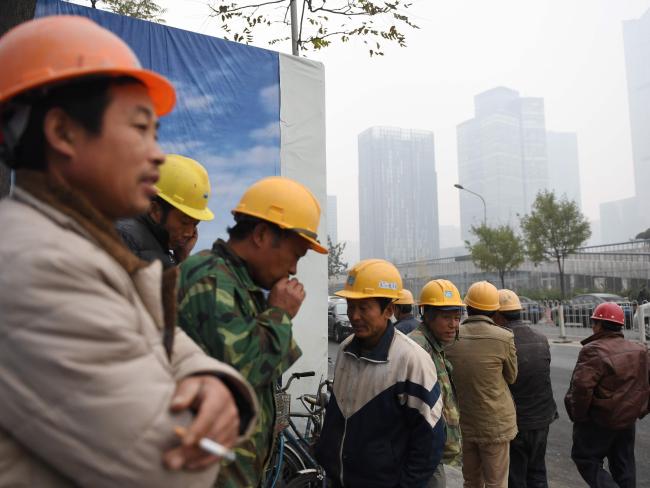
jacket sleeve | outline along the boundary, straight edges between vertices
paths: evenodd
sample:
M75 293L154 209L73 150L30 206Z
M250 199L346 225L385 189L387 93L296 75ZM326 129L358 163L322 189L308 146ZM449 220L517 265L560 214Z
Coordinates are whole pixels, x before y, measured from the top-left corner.
M443 401L434 363L422 349L423 354L415 356L419 361L410 361L410 372L406 384L406 392L407 423L410 429L408 448L400 479L400 486L404 488L425 488L442 458L445 440L445 427L442 415Z
M598 384L605 372L605 364L599 356L595 347L583 347L579 353L576 365L572 375L570 386L564 400L567 413L573 422L582 422L589 419L588 412L592 401L594 389Z
M229 277L225 275L209 276L192 283L188 283L183 262L180 283L178 317L178 325L210 355L232 365L255 388L271 384L300 357L301 352L293 339L292 324L289 315L282 309L271 307L252 317L244 316L240 302L241 298Z
M173 432L176 425L188 426L192 419L191 413L172 414L169 409L177 380L161 348L160 337L143 331L142 318L131 297L120 286L129 279L122 270L104 269L116 266L107 260L96 262L97 253L87 255L83 250L49 249L40 254L27 253L13 257L10 272L5 265L0 273L0 315L3 319L0 323L0 425L23 447L77 485L104 488L119 486L140 487L160 486L173 487L210 486L217 473L217 466L198 472L170 472L162 464L163 451L179 443ZM217 373L223 370L216 360L203 361L199 369Z
M514 336L509 340L506 352L506 358L503 367L503 372L504 378L508 384L512 384L516 381L518 373L518 366Z

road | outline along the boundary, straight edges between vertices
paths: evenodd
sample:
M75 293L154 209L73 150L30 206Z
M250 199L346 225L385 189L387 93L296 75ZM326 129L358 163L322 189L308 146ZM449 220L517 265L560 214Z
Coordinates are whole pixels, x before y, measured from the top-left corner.
M552 362L551 367L551 377L554 397L558 407L560 418L551 424L546 455L549 484L549 488L577 488L587 486L578 473L570 457L572 441L572 425L566 413L563 401L579 351L580 345L576 343L562 344L551 343ZM650 422L650 418L637 422L636 444L635 448L637 465L637 488L650 488ZM333 368L338 346L335 342L330 341L328 347L328 355L331 360L329 372L331 378L333 374ZM451 472L448 478L448 488L459 488L463 485L458 474Z

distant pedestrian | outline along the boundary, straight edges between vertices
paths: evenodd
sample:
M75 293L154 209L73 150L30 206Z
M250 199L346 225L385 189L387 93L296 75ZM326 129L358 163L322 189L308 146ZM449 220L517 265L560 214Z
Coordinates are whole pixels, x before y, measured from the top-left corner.
M494 322L513 331L517 355L518 373L516 381L509 386L516 408L518 433L510 443L510 462L508 482L509 488L548 488L545 458L549 425L558 417L557 408L553 396L550 374L551 355L548 340L544 335L536 331L521 320L522 307L518 296L512 290L502 289L499 293L500 308L494 317Z
M456 387L460 409L460 421L462 437L464 488L506 488L508 481L509 459L509 443L517 434L515 406L507 384L513 384L517 376L517 360L513 333L495 324L492 317L499 308L498 290L490 283L484 281L475 283L469 289L464 300L469 317L460 325L459 341L447 350L447 355L453 367L452 378Z
M621 330L625 323L624 310L614 302L605 302L596 307L591 318L593 334L581 342L584 346L580 351L565 400L567 413L573 422L573 444L571 456L583 478L590 487L609 487L632 488L636 486L636 475L634 449L636 420L649 412L650 392L650 364L647 347L625 339ZM609 472L604 469L603 462L607 457Z
M396 320L394 328L405 334L408 334L420 325L420 321L416 319L413 313L413 307L415 303L412 293L408 289L404 289L400 292L400 296L398 300L394 302L394 316Z
M446 356L445 349L454 343L458 336L458 330L462 311L464 306L457 288L451 281L440 279L428 282L422 289L419 300L419 304L422 308L423 322L408 336L421 346L431 357L436 367L439 382L443 399L443 417L445 421L446 438L442 460L426 488L446 488L446 478L443 464L460 467L462 459L460 416L454 385L451 376L452 366Z
M347 299L347 311L354 333L341 344L337 356L332 395L328 403L322 433L316 449L316 457L328 475L331 488L425 488L441 459L445 437L444 422L442 418L443 402L434 364L425 351L411 340L395 330L390 318L394 311L393 301L398 299L402 284L399 272L391 263L377 258L358 262L349 272L344 289L335 294Z

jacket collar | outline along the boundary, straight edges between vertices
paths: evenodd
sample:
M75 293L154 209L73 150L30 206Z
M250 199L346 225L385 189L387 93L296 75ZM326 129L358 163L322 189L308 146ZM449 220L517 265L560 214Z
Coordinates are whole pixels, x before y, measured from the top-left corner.
M371 351L362 351L361 343L355 335L348 345L344 347L344 353L352 354L358 359L364 359L371 362L382 363L388 362L388 357L390 348L395 332L394 326L389 320L387 326L387 327L378 344Z
M425 337L434 350L440 353L444 352L445 345L444 345L439 341L437 340L431 330L426 326L424 322L421 322L417 327L422 333ZM456 336L455 341L459 340Z
M216 239L211 250L228 261L241 283L248 291L255 293L263 293L261 288L254 282L248 270L248 266L245 260L244 260L232 250L228 243L221 239Z
M490 317L483 315L475 315L467 317L465 320L463 320L462 324L469 324L477 322L486 322L490 324L490 325L494 325L497 326L497 325Z
M156 223L148 214L137 216L136 220L143 224L150 232L163 249L169 253L169 234L164 228L164 227Z
M516 320L514 321L508 322L505 326L505 328L510 329L518 328L523 327L527 327L527 323L526 325L522 320Z
M151 271L159 277L161 272L154 272L160 263L149 263L136 257L122 241L115 228L114 223L101 214L85 197L72 188L54 180L45 172L26 170L17 170L13 198L32 207L62 227L73 231L94 243L114 259L129 275L152 316L161 318L163 333L163 341L168 357L171 357L175 326L176 307L175 290L178 269L173 267L163 273L162 288L162 297L152 301L147 289L152 288L151 279L145 279ZM162 317L152 304L162 300Z
M609 339L615 337L624 337L622 330L620 331L602 330L602 331L594 334L582 340L580 344L585 345L591 342L601 339Z

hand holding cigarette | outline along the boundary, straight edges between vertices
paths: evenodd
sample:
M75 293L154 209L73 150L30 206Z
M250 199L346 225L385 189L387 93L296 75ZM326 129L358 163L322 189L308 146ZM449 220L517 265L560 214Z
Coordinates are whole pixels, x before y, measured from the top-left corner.
M235 443L239 433L239 414L233 397L229 390L219 379L212 375L197 375L186 378L179 382L171 404L171 412L179 412L185 410L191 410L196 413L193 422L181 433L177 432L181 437L181 445L167 451L164 455L164 462L169 469L176 470L184 469L195 470L204 469L223 458L228 459L227 454L221 454L220 448L216 448L214 444L218 444L232 454L229 450Z
M210 439L203 437L198 442L199 447L208 453L218 457L226 459L230 461L234 461L236 457L233 451L214 441ZM182 438L186 435L187 431L184 427L177 426L174 430L177 435Z

